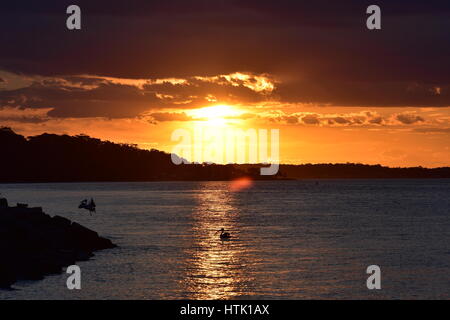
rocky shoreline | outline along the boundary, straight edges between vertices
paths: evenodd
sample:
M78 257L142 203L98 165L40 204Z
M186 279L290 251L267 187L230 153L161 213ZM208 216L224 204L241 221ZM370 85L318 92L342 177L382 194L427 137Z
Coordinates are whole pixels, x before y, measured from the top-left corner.
M110 240L99 236L98 233L58 215L52 217L44 212L41 207L29 208L25 205L9 206L6 199L0 197L0 289L8 289L18 280L41 280L47 275L61 273L64 267L74 264L78 261L84 261L92 257L94 251L117 247Z

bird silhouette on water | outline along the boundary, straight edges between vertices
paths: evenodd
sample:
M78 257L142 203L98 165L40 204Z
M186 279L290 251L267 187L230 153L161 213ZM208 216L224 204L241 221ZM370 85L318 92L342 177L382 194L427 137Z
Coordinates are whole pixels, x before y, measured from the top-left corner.
M86 199L84 199L80 204L78 207L78 208L83 209L81 208L88 210L91 216L92 216L92 212L96 212L96 205L92 197L88 203L88 200Z
M230 239L231 237L230 233L229 232L225 232L224 228L222 228L217 232L221 232L220 235L220 239L224 240L226 239Z

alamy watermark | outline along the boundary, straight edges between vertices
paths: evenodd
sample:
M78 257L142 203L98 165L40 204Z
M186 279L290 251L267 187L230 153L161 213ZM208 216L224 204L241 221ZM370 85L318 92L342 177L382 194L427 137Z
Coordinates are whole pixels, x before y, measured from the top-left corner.
M66 19L66 25L67 29L72 30L81 30L81 8L77 5L71 5L66 8L66 13L71 15ZM369 30L381 30L381 8L377 5L369 5L366 10L366 14L370 14L366 21L366 25Z
M377 265L371 265L367 267L366 272L368 274L370 274L366 282L366 285L369 290L377 289L381 289L381 270L379 266Z
M81 289L81 269L79 266L75 265L71 265L67 267L66 273L71 274L67 279L66 284L67 288L70 290L76 289L79 290Z
M380 30L381 28L381 10L379 6L375 5L371 5L367 7L366 12L366 13L371 15L366 19L366 25L369 30Z
M67 29L72 30L80 30L81 28L81 10L79 6L75 5L71 5L67 7L66 12L66 13L71 15L66 19L66 25Z
M279 168L280 155L279 148L279 129L249 129L245 130L239 129L207 129L199 127L192 130L178 129L172 132L171 140L178 143L173 147L171 157L173 163L177 165L192 163L216 163L218 164L239 163L264 164L269 166L260 168L260 175L277 175Z

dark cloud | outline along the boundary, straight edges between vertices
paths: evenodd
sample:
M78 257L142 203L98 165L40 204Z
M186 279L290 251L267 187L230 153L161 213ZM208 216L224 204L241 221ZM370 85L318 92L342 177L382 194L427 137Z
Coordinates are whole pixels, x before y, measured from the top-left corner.
M39 123L46 122L49 118L48 113L51 109L34 109L3 106L0 106L0 122L10 122L33 123Z
M1 117L0 115L0 121L3 122L8 122L10 121L20 123L31 123L35 124L39 123L43 123L49 120L49 118L43 118L38 116L28 117L22 116L24 117L19 116L15 117Z
M333 119L331 119L335 122L339 124L347 124L351 122L349 120L342 117L336 117Z
M140 113L149 109L152 102L158 101L154 94L150 93L144 93L134 86L121 85L108 83L100 83L95 89L89 89L74 87L69 87L59 84L54 81L46 81L41 83L34 82L31 86L14 90L6 91L0 91L0 104L6 106L26 108L54 108L48 114L53 117L108 117L112 118L127 117L133 117Z
M415 114L409 113L401 113L403 114L398 114L395 119L404 124L412 124L425 121L424 118Z
M299 120L297 116L286 116L282 118L287 122L285 123L292 124L296 124L300 121Z
M363 111L356 113L329 114L323 113L298 112L290 114L286 114L281 111L279 113L267 114L261 117L269 121L287 124L312 125L329 126L365 126L370 127L389 126L394 127L411 125L421 123L430 123L430 121L426 121L424 117L420 116L413 112L396 113L382 116L375 112L367 111Z
M298 102L324 104L343 106L358 106L381 107L408 106L418 106L416 107L428 106L443 107L450 106L450 85L440 85L439 94L436 93L436 85L432 84L427 84L422 81L388 82L372 82L368 81L348 82L340 82L338 78L331 81L328 79L318 79L305 77L304 79L289 79L279 84L273 94L279 97L282 101L294 103Z
M68 31L65 27L65 9L73 1L25 1L3 1L0 7L0 37L6 45L0 51L0 69L18 73L43 75L52 77L85 74L127 78L151 78L212 76L242 72L272 75L281 81L270 98L285 102L306 102L353 106L450 106L450 40L450 1L424 1L415 0L377 1L382 10L382 31L368 31L365 26L365 9L373 1L357 0L342 1L260 0L239 0L89 1L76 1L82 10L82 31ZM232 102L234 97L246 102L262 101L264 97L243 86L235 87L203 83L199 89L193 86L160 85L159 92L176 97L172 102L191 101L187 106L203 103L203 93L208 92L218 99ZM160 101L150 93L141 96L132 88L106 86L88 93L69 93L82 96L112 94L115 98L110 107L101 99L88 109L107 114L110 108L112 116L127 114L126 108L133 114ZM60 116L78 113L69 107L57 106L64 99L48 100L57 107L54 112ZM123 107L124 99L118 98L119 94L132 99L129 106ZM72 99L73 107L78 99ZM48 92L51 96L58 93Z
M158 122L171 121L191 121L194 119L186 114L187 113L182 112L178 113L172 112L158 112L156 113L151 113L150 115L154 120Z
M369 122L370 124L379 125L383 124L385 121L381 116L377 116L369 120Z
M318 118L318 115L312 114L311 115L307 115L301 118L301 121L305 124L319 124L320 122Z
M134 117L153 109L168 108L179 109L194 108L214 104L218 101L222 103L256 103L265 100L268 92L257 85L270 85L264 76L237 74L239 75L226 75L208 78L166 79L138 79L140 80L83 76L53 77L36 77L29 86L17 89L0 91L0 105L23 108L53 108L48 114L53 117L102 117L115 118Z

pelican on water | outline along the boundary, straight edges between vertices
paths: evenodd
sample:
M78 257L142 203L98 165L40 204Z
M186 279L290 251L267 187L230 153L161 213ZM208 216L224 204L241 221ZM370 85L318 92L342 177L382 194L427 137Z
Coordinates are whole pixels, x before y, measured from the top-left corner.
M220 228L222 229L217 232L221 232L220 235L220 239L230 239L231 237L230 233L226 232L225 232L224 228Z
M96 205L92 197L90 201L89 204L87 199L84 199L80 204L78 208L82 209L83 208L89 211L90 215L92 215L92 212L96 212Z

